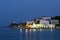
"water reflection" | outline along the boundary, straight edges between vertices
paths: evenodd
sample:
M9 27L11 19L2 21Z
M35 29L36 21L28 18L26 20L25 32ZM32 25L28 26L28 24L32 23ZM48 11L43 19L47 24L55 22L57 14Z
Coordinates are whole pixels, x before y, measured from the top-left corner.
M59 33L60 35L60 30L56 29L57 30L53 29L21 29L19 30L7 28L0 28L0 40L60 40L60 36Z
M28 29L26 29L25 36L26 34L25 39L26 40L28 40Z
M32 32L32 29L30 29L30 32Z
M53 40L53 36L52 38L53 33L53 29L49 29L51 30L50 35L50 40Z
M28 32L28 29L26 29L26 32Z
M22 32L22 29L20 29L20 32Z
M54 29L49 29L52 31Z
M40 29L40 31L43 31L43 29Z
M52 34L53 36L53 29L20 29L20 33L21 31L23 34L21 35L25 34L24 35L25 40L53 40L52 36L53 38ZM22 32L26 32L24 33ZM24 30L25 31L23 31L23 30Z
M25 32L35 32L41 30L39 31L43 31L43 29L25 29ZM20 29L20 32L24 31L22 30L24 29ZM52 32L52 29L51 30Z
M37 29L33 29L33 32L37 31L35 30Z

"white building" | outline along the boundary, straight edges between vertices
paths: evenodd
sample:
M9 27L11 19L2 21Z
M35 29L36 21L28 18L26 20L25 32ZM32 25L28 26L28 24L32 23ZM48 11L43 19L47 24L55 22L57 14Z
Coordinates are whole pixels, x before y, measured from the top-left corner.
M55 24L49 24L49 28L55 28Z
M51 24L59 24L59 20L51 20Z
M36 24L34 23L31 28L42 28L46 25L42 24Z
M49 28L49 24L45 24L44 28Z
M55 28L55 24L47 24L43 27L46 28Z
M49 24L49 21L47 20L42 20L41 18L40 23L41 24Z

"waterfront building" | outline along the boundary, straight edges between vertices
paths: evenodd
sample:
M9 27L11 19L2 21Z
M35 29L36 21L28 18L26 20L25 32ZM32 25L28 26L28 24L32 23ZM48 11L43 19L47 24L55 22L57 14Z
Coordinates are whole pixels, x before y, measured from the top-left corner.
M59 24L59 20L51 20L51 24Z
M60 16L54 16L56 17L52 17L52 19L59 20L59 25L60 23Z
M34 22L33 20L30 20L26 22L26 28L31 28Z
M41 18L38 18L33 21L29 20L31 21L27 21L27 25L26 26L30 28L55 28L55 24L59 24L59 21L57 20L51 20L51 17L47 17L45 16Z
M56 26L60 26L60 16L51 17L45 16L41 17L43 18L38 18L33 20L29 20L25 23L16 24L16 22L14 20L13 23L9 26L12 26L14 28L18 27L19 28L56 28Z
M31 28L33 26L30 24L26 24L26 28Z
M42 24L36 24L34 23L31 28L42 28L46 25Z
M45 20L41 19L40 22L40 24L49 24L49 20Z
M39 28L44 28L46 26L43 24L39 24Z
M55 28L55 24L45 24L44 28Z
M55 28L55 24L49 24L49 26L48 24L49 28Z
M44 28L49 28L49 24L43 24L45 25Z

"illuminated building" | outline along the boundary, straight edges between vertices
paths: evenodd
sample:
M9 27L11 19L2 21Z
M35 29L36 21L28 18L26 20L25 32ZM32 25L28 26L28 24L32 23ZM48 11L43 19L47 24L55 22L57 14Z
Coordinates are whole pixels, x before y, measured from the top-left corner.
M49 24L49 22L50 21L46 20L41 19L40 22L40 24Z
M26 28L31 28L33 26L30 24L26 24Z
M30 20L26 22L26 28L31 28L33 23L35 22L32 20Z
M51 24L59 24L59 20L51 20Z
M46 25L42 24L36 24L34 23L31 28L42 28Z
M56 21L58 24L58 20L51 20L51 17L47 17L45 16L41 18L38 18L33 21L29 20L31 21L27 21L26 27L29 28L55 28L55 25ZM50 23L51 21L51 25ZM55 23L54 23L54 22L55 22Z
M55 26L56 25L52 24L47 25L50 27L48 28L55 28Z
M47 16L43 16L42 18L37 18L33 20L29 20L25 23L16 24L15 20L14 22L10 25L14 27L18 26L18 28L22 28L21 27L23 28L23 26L26 28L56 28L56 26L60 26L60 16L51 17Z

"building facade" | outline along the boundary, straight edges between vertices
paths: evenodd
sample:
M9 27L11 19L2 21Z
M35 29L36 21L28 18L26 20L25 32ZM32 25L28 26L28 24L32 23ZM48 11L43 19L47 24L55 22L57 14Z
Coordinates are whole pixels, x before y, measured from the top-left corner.
M59 20L51 20L51 24L59 24Z
M40 20L40 24L49 24L49 21L47 20Z

